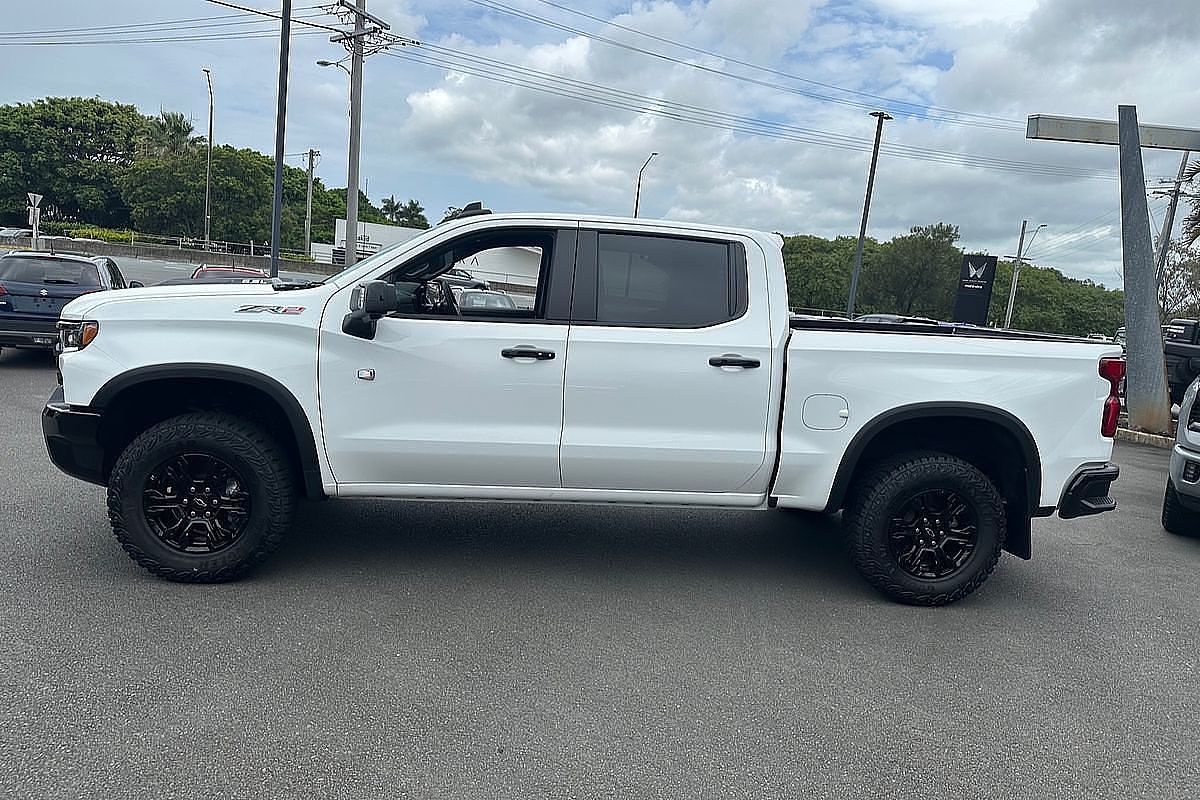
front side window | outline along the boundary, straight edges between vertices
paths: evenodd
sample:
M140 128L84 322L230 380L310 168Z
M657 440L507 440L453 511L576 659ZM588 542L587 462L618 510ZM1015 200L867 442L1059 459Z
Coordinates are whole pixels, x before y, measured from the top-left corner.
M596 318L597 324L674 327L702 327L730 320L735 316L732 246L728 243L649 235L602 233L598 237L598 260Z
M426 312L443 315L455 315L465 319L501 318L506 319L538 319L544 316L551 261L554 255L555 231L542 230L496 230L467 235L408 262L396 269L385 279L397 283L397 288L416 285L418 313ZM441 302L436 305L425 302L423 283L436 283Z

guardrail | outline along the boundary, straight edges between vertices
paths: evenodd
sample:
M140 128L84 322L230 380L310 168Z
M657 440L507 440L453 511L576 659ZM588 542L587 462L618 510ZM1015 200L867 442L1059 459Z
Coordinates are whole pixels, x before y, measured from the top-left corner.
M39 250L49 250L79 254L150 259L195 264L247 267L269 271L270 255L251 254L249 244L246 253L209 251L181 246L177 237L165 242L144 241L140 236L131 239L131 243L115 243L95 239L43 236L39 240ZM334 274L343 268L338 265L314 263L295 251L281 252L281 268L287 271L317 274ZM15 249L31 249L32 242L28 236L14 239L0 239L3 246Z

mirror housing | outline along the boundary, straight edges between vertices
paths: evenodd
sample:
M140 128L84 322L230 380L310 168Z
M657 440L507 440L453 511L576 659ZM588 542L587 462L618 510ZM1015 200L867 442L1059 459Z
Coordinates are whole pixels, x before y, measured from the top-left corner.
M136 280L132 280L127 283L127 288L144 288L144 283Z
M395 284L380 280L375 280L357 286L351 293L350 310L343 320L342 328L344 333L369 340L375 337L378 319L400 309Z

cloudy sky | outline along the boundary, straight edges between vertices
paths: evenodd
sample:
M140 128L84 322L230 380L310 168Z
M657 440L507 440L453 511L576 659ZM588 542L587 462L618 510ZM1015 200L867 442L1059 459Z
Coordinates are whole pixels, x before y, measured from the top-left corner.
M957 224L969 251L1013 254L1022 218L1045 226L1029 251L1032 261L1113 286L1121 285L1116 147L1025 140L1024 120L1034 112L1114 119L1118 103L1136 104L1142 123L1200 127L1200 19L1193 0L754 0L579 2L568 0L368 0L368 10L392 23L392 32L421 42L372 55L365 66L362 172L369 197L418 198L436 223L445 207L479 199L495 210L566 210L630 215L637 171L652 150L660 154L645 171L641 214L820 235L857 234L877 108L889 111L868 232L880 240L938 220ZM192 118L199 132L207 126L207 91L201 67L211 67L216 88L215 140L272 153L279 23L199 0L42 0L6 22L0 102L26 101L49 95L94 96L135 104L146 113L178 109ZM322 151L318 173L328 186L345 184L348 82L343 71L314 64L345 55L326 30L294 24L286 152ZM1176 174L1179 153L1145 150L1146 180L1152 191ZM295 0L298 21L337 27L340 20L307 0ZM1152 193L1151 210L1156 233L1167 201ZM232 0L240 5L279 9L261 0Z

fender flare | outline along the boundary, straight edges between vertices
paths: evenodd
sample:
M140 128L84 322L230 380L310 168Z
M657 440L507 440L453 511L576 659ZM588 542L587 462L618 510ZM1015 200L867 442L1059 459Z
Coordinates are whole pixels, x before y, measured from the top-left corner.
M1042 479L1040 455L1033 437L1023 422L1011 413L992 406L966 402L929 402L901 406L887 411L872 419L855 434L842 456L825 510L832 513L843 507L851 480L866 449L876 437L894 425L915 419L942 417L974 419L996 424L1011 435L1020 449L1024 460L1028 509L1031 516L1039 515L1039 507Z
M316 443L310 422L298 400L283 384L268 375L249 369L235 366L196 362L180 363L151 365L130 370L112 378L96 392L90 404L92 410L103 413L104 408L123 392L136 386L153 381L187 378L217 380L244 385L262 392L270 398L283 410L295 442L306 496L310 498L325 498Z

